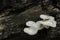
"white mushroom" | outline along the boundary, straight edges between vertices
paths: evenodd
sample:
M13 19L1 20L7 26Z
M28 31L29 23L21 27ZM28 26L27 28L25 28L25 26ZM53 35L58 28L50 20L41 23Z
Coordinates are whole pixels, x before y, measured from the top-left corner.
M37 34L38 30L35 30L31 28L24 28L24 32L30 35L34 35Z
M28 28L24 28L24 32L30 35L34 35L37 34L38 30L43 30L41 29L47 28L48 30L49 26L54 27L56 27L56 23L57 23L54 19L54 17L46 15L40 15L40 18L44 19L43 20L35 22L34 21L30 21L26 22L26 26L30 26ZM48 19L48 20L47 21L47 19Z
M49 19L50 20L54 20L54 17L46 15L40 15L40 18L44 20Z
M29 21L27 23L26 21L26 26L29 26L29 28L38 29L39 29L40 25L39 22Z
M50 18L46 15L40 15L40 18L46 20L44 19L48 19Z
M54 17L45 15L40 15L40 19L41 18L46 21L40 21L40 23L47 26L56 27L56 20L55 22ZM47 20L45 19L49 19Z
M30 35L34 35L37 34L38 30L40 29L40 25L39 22L28 21L27 23L26 21L26 25L30 27L26 28L24 28L24 32Z
M36 27L38 28L35 29L41 30L45 27L39 22L41 21L37 21L36 23Z
M51 20L47 21L40 21L40 23L47 26L56 27L56 22L54 21L49 21Z
M35 25L35 22L33 21L29 21L25 23L27 24L25 25L29 26L33 26L34 23Z

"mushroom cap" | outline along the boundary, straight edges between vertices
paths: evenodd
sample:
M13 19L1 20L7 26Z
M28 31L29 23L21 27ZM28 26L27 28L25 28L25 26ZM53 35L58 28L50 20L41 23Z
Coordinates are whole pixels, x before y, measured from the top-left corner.
M35 22L31 21L27 21L29 22L25 22L27 23L25 24L31 28L36 29L38 30L40 27L40 22L39 21Z
M24 32L30 35L34 35L37 34L38 30L35 30L31 28L24 28Z
M49 16L45 15L40 15L40 18L43 19L49 19Z
M31 26L36 23L33 21L29 21L27 22L26 23L27 26Z
M54 20L54 17L46 15L40 15L41 20L42 19L45 19Z
M40 23L47 26L56 27L56 21L52 21L48 20L49 21L40 21Z

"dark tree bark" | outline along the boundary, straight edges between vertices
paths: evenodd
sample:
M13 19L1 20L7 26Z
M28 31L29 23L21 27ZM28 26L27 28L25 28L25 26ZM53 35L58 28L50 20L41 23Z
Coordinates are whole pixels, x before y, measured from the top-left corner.
M2 39L7 40L50 40L59 39L60 33L60 0L0 0L0 26L1 26L5 29L0 30L0 35L1 33L0 38L2 40ZM30 20L35 21L42 20L39 18L39 14L40 16L42 14L50 15L54 17L55 17L55 19L57 22L57 27L55 28L44 29L38 32L36 35L32 36L29 35L23 32L23 29L28 26L25 25L26 22Z

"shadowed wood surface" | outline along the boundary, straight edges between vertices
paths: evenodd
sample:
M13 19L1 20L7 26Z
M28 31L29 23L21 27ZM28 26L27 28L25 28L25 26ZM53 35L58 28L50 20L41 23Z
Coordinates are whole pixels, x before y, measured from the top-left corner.
M3 40L1 39L6 40L56 40L54 39L58 40L60 37L60 0L0 0L0 27L4 27L3 28L3 30L0 30L0 39ZM38 32L36 35L32 36L28 35L29 34L24 33L23 29L28 26L25 25L26 22L31 20L34 21L43 20L39 18L41 17L38 17L42 14L44 14L49 15L55 17L55 19L57 22L57 27L55 28L44 29ZM1 26L1 25L2 25L3 26Z

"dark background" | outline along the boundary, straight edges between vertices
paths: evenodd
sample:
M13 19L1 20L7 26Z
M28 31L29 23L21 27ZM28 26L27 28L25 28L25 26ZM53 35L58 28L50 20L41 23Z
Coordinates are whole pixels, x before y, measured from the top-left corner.
M1 21L0 19L0 25L5 25L5 29L1 30L0 29L0 33L2 33L0 36L0 40L59 40L60 38L60 0L0 0L0 17ZM35 35L31 36L25 33L24 33L23 29L28 26L25 25L26 22L31 20L34 21L43 20L39 18L39 15L43 14L49 15L55 17L56 22L57 20L57 24L56 28L42 29L44 30L38 31L39 32ZM56 9L55 10L55 8L56 8ZM58 9L58 10L57 11L57 9Z

